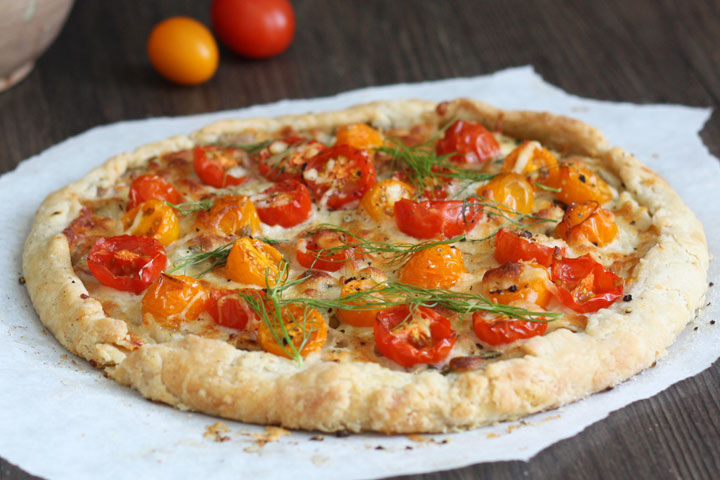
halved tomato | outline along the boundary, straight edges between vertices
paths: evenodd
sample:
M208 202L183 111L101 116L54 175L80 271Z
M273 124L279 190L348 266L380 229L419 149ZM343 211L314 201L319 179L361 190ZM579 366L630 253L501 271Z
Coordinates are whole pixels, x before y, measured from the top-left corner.
M257 161L259 173L271 181L296 180L302 180L303 170L309 161L320 152L326 149L326 146L319 141L294 135L280 139L274 140L253 157Z
M623 282L622 278L609 271L593 259L590 254L575 258L568 258L556 259L551 268L552 280L557 286L557 297L567 307L579 313L591 313L608 306L615 302L623 293Z
M166 264L166 254L162 245L156 240L152 238L132 235L122 235L113 237L105 237L98 239L92 248L88 256L88 266L91 272L101 284L119 290L139 294L149 286L155 279L159 277Z
M303 234L299 240L296 247L296 253L298 262L304 267L313 269L329 271L336 271L343 267L347 261L357 257L356 249L351 246L358 243L354 238L342 232L326 228L312 230Z
M400 199L394 205L395 220L398 227L402 232L419 239L442 238L448 238L469 232L482 217L482 208L474 197L465 201L457 200L429 200L415 201L407 199Z
M327 326L320 312L313 308L296 304L290 304L282 309L281 318L282 326L278 320L277 314L269 307L269 322L261 321L258 331L259 341L264 350L273 354L290 358L292 350L288 341L283 334L284 329L295 348L303 357L312 352L320 350L327 340Z
M269 226L280 225L286 228L292 227L306 221L312 214L312 206L310 194L306 186L296 180L286 180L275 184L263 191L261 195L254 202L260 220Z
M500 152L500 146L492 133L479 123L465 120L457 120L445 130L445 135L436 143L436 151L437 155L455 154L449 159L454 162L461 164L474 164L483 163L498 156Z
M502 228L495 234L495 246L494 257L500 264L523 261L536 263L549 268L555 256L564 256L566 249L564 248L546 246L536 241L530 232L526 231L522 232L515 232L508 229Z
M454 346L457 335L452 329L449 320L432 309L420 306L412 308L406 305L401 305L377 312L374 328L374 336L377 347L384 356L402 366L407 367L418 364L431 364L443 361L448 355Z
M278 278L280 264L283 258L282 254L272 246L258 239L245 236L235 242L228 256L225 271L228 278L239 283L262 287L275 286L277 282L283 280Z
M127 210L131 210L138 205L152 199L167 201L174 204L182 203L183 197L175 188L160 176L155 174L146 174L138 177L131 183L129 191L129 201L127 206Z
M348 145L338 145L329 148L312 158L303 172L303 177L315 199L323 202L331 209L340 209L360 199L368 189L376 183L376 172L373 164L366 152Z
M462 254L458 249L449 245L438 245L413 253L397 274L400 282L425 288L448 288L456 284L463 274L467 272Z
M535 336L544 335L548 326L546 322L536 322L513 319L504 315L495 315L477 312L472 317L474 331L479 339L485 343L493 346L497 346L511 343L517 340L530 338Z
M257 318L257 314L239 294L241 292L245 294L254 296L261 300L265 297L263 290L249 289L235 290L215 288L211 288L208 292L208 299L206 305L206 310L218 325L238 330L244 330L250 318Z
M149 287L142 300L142 313L152 315L154 321L168 327L178 328L181 324L195 320L202 312L206 310L207 292L200 282L190 276L161 274Z
M568 205L562 220L555 228L554 235L573 245L589 242L599 247L603 247L614 240L618 232L618 227L615 221L613 213L599 206L596 201Z
M243 164L247 158L247 153L243 150L239 148L227 147L222 147L211 145L205 146L196 146L193 152L194 158L194 168L196 173L204 183L216 188L239 185L245 182L247 178L244 174ZM239 173L234 173L235 169Z

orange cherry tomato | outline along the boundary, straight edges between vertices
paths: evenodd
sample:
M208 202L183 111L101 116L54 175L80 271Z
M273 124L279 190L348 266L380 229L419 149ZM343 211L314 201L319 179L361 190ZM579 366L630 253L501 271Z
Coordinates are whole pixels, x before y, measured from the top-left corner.
M216 33L223 43L236 53L251 58L267 58L280 54L288 48L292 41L295 31L295 18L292 4L287 0L213 0L211 9L212 25Z
M316 229L305 233L300 238L296 247L296 254L298 262L305 268L328 271L336 271L343 267L347 261L357 257L356 249L351 246L358 242L352 237L342 232L330 229Z
M228 256L225 269L226 276L235 282L263 287L267 285L275 286L278 279L279 267L283 257L279 251L270 245L258 239L247 237L242 237L235 242Z
M204 184L217 188L239 185L246 181L247 177L243 175L244 171L241 167L248 155L241 148L221 147L210 145L206 146L198 146L194 148L193 152L195 172ZM241 174L232 174L234 168L240 170Z
M123 225L129 234L142 236L151 237L157 240L164 246L168 246L179 238L180 231L179 220L172 207L166 205L163 201L155 199L151 199L137 206L125 214L122 218Z
M471 198L465 201L457 200L427 200L415 201L407 199L400 199L394 205L395 222L399 230L417 239L444 238L450 238L471 231L482 217L482 207L478 204L476 199Z
M555 194L557 199L567 204L594 201L601 205L612 198L612 192L608 184L591 170L585 167L575 164L563 164L559 166L557 176L550 182L548 182L549 186L561 189Z
M556 259L551 268L553 282L557 285L557 297L566 306L579 313L591 313L608 306L615 302L623 293L623 279L607 270L587 254L581 257Z
M272 226L277 225L287 228L300 224L312 216L312 206L310 194L306 186L296 180L287 180L277 183L266 189L254 202L259 216L262 222Z
M191 18L185 17L173 17L160 22L153 28L147 43L147 53L154 68L164 77L176 83L184 85L197 85L210 79L214 74L217 68L219 55L217 45L210 31L201 23Z
M534 204L534 190L531 184L522 175L515 173L502 173L491 179L488 183L477 190L477 194L482 196L496 203L507 207L507 209L498 205L499 208L504 211L510 216L516 215L515 211L524 214L528 214L532 213Z
M360 201L360 206L370 217L379 222L394 218L394 206L397 201L404 198L411 199L414 193L414 188L408 184L402 181L394 179L388 179L379 182L372 186L363 196Z
M155 199L165 201L174 204L178 204L183 202L183 196L170 184L159 175L151 174L146 174L138 177L131 183L129 191L129 201L127 207L128 211L147 200Z
M264 294L263 290L249 289L235 290L215 288L211 288L208 292L208 297L206 305L206 310L217 324L229 328L240 330L245 329L250 318L257 318L257 313L251 309L247 302L240 294L251 295L262 301Z
M503 315L493 315L479 312L475 312L472 317L473 323L473 328L478 338L485 343L494 346L505 345L521 339L526 339L531 337L544 335L548 326L546 322L538 322L519 320Z
M535 182L545 185L549 185L554 182L557 175L558 165L557 158L537 141L525 141L513 150L504 160L501 170L504 172L510 172L521 174Z
M479 123L470 121L461 120L457 120L445 130L444 136L436 143L436 152L439 156L453 154L450 160L456 163L463 164L474 164L483 163L498 156L500 152L500 146L492 133Z
M376 288L385 282L387 278L383 272L373 267L369 267L359 271L356 277L344 284L341 291L341 297L345 297ZM358 327L371 327L374 325L377 312L384 307L381 306L358 310L337 309L336 313L337 318L347 324ZM371 303L377 303L382 306L383 298L378 294L370 294L367 299L365 296L360 302L348 303L352 305Z
M602 247L612 242L618 233L618 227L611 212L598 206L597 202L592 201L584 203L568 205L562 220L556 227L554 231L555 236L564 240L573 245L589 242L598 247Z
M536 264L529 264L513 262L508 262L496 268L486 271L480 283L480 289L485 296L496 303L508 305L520 302L534 304L542 308L546 307L552 297L549 287L551 283L550 276L546 268Z
M437 245L414 253L400 269L398 273L399 280L404 283L425 288L448 288L456 284L463 274L467 272L461 252L454 247L447 245Z
M555 256L565 256L565 248L553 247L547 246L540 243L535 240L530 232L526 231L522 232L514 232L508 229L502 228L497 233L495 237L495 246L494 257L501 264L520 261L536 263L549 268Z
M231 195L214 199L212 207L208 210L204 210L199 212L195 222L196 227L206 231L214 232L228 236L241 236L253 234L260 230L260 221L253 202L244 196L235 196Z
M366 152L347 145L336 145L323 151L312 158L303 172L305 182L316 200L323 200L329 209L339 209L351 206L352 202L359 200L369 188L376 183L376 173L374 165Z
M272 181L296 180L303 181L303 169L313 157L327 148L324 144L316 140L293 135L285 138L273 140L265 147L253 156L258 165L259 174Z
M336 136L336 145L349 145L358 149L369 150L383 146L384 141L384 137L382 133L366 124L360 123L344 125L338 128Z
M90 271L101 284L122 291L127 291L138 294L144 290L160 275L166 264L166 253L162 245L154 239L146 237L126 235L111 237L103 237L97 240L90 251L87 260Z
M155 322L170 328L179 328L181 324L195 320L205 310L208 297L207 291L196 279L186 276L174 276L163 273L159 278L152 283L146 292L142 300L142 315L150 314Z
M443 361L449 354L455 343L457 336L452 329L449 321L443 316L429 308L418 306L411 310L407 305L401 305L378 312L374 328L374 336L377 347L384 356L402 366L407 367L418 364L431 364Z
M269 325L264 321L259 324L258 335L260 343L265 351L280 356L291 358L292 349L290 343L299 351L300 355L304 357L308 354L322 349L327 339L327 326L320 312L313 308L296 304L291 304L281 310L281 319L290 341L284 337L277 314L269 307Z

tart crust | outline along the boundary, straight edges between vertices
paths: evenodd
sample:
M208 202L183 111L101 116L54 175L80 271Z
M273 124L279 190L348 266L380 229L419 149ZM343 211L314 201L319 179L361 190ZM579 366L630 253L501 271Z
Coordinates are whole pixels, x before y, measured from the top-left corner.
M23 269L31 299L43 323L66 348L104 370L112 379L136 389L145 397L182 408L258 424L272 424L307 430L401 433L454 431L514 418L565 404L615 385L649 366L659 359L701 305L707 285L708 251L701 224L667 183L622 149L610 146L599 131L577 120L548 113L501 110L477 101L462 99L442 104L413 100L377 102L335 112L218 122L187 136L178 136L114 157L81 179L50 195L40 206L25 246ZM656 244L642 258L626 293L632 294L632 304L620 302L589 316L586 330L577 334L561 328L541 337L532 338L522 345L523 357L493 362L483 371L443 374L431 369L416 373L388 369L373 363L333 363L310 355L301 368L294 361L265 353L239 350L224 342L192 335L163 344L145 344L134 350L125 321L106 317L100 302L92 298L72 269L67 239L62 232L81 209L80 198L90 198L98 188L110 187L129 168L139 166L155 155L213 141L242 130L275 131L288 125L298 130L331 130L340 124L366 122L382 128L408 127L424 118L443 123L456 118L471 119L516 138L533 139L562 152L596 157L617 177L640 204L647 207L658 235Z

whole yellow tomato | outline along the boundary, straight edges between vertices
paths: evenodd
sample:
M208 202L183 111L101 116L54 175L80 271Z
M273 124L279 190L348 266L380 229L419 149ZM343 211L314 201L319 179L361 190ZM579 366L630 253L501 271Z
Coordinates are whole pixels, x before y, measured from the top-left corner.
M218 66L218 48L214 38L209 30L201 23L191 18L185 17L171 17L157 24L150 34L147 45L148 54L154 68L164 77L176 83L184 85L196 85L204 82L212 77Z

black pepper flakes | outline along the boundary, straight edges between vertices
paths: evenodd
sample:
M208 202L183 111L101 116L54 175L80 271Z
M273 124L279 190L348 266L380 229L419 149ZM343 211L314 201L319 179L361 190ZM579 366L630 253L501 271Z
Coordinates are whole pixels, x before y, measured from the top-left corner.
M626 294L628 295L623 296L623 300L624 302L628 302L632 301L633 298L631 294Z
M21 275L18 279L19 284L24 285L26 282L25 278L22 276Z
M508 287L508 291L513 293L517 291L518 289L517 285L510 285L512 286Z
M384 450L385 448L383 446L379 445L375 447L375 450Z
M336 437L341 438L348 437L352 434L347 430L340 430L335 433Z
M717 322L715 320L711 320L710 323L712 325L713 325Z
M714 286L714 282L709 282L709 287L713 287Z
M579 174L579 179L582 183L586 183L586 179L585 175L581 174L580 176Z

